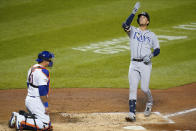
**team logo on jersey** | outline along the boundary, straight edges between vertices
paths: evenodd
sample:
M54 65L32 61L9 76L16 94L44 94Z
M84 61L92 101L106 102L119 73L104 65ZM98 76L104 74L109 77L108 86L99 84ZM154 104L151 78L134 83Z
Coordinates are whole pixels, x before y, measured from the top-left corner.
M146 41L150 42L150 37L148 37L139 33L140 32L135 32L133 38L134 39L135 39L140 42L145 42Z

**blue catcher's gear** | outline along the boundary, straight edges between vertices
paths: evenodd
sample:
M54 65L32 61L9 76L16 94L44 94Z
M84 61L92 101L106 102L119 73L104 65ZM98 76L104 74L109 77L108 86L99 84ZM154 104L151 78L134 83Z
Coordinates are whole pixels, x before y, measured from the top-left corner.
M138 13L137 23L140 24L139 22L139 18L142 16L145 16L148 20L150 24L150 17L148 13L147 12L143 12L139 14Z
M35 60L39 63L40 63L44 61L48 61L49 63L49 65L47 66L52 67L53 65L53 63L51 59L54 58L54 54L49 52L50 51L42 51L42 52L38 54L38 58Z

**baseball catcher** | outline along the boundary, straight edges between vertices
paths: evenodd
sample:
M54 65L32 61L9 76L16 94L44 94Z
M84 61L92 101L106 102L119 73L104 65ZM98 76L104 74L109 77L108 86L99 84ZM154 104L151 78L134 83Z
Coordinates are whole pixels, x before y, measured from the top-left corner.
M148 13L144 12L140 13L137 17L137 22L139 26L137 29L136 27L129 25L131 24L134 17L140 6L141 5L138 1L135 5L133 10L131 14L127 19L122 25L122 26L124 30L128 35L130 39L131 59L129 70L129 83L130 87L129 94L129 113L127 118L126 116L126 120L132 122L136 121L136 109L137 91L138 85L141 80L141 90L143 91L147 98L146 108L144 112L145 117L146 116L150 116L152 107L153 103L153 100L150 89L149 90L150 75L152 67L151 59L156 56L160 54L160 48L159 43L157 37L154 33L147 29L150 22L150 17ZM151 52L151 48L153 48L153 52Z
M50 88L50 76L49 71L45 68L48 67L52 67L53 63L52 60L55 56L53 54L47 51L42 51L42 52L38 54L38 57L36 61L39 63L34 65L28 70L27 82L28 92L25 101L25 105L29 113L24 112L26 111L13 112L11 117L9 121L9 127L12 128L16 128L16 130L34 130L47 131L52 130L52 128L49 115L48 100L48 96Z

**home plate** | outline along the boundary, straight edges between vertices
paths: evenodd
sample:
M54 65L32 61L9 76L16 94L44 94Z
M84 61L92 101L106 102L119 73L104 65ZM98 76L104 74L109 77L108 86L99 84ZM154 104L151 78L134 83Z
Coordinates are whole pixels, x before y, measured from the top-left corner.
M124 128L124 129L135 130L146 130L144 127L140 126L127 126L125 127Z

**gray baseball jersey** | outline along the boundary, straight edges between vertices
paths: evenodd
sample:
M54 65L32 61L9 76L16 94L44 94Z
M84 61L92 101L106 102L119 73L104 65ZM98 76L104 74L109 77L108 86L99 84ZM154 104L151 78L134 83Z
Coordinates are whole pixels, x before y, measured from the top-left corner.
M130 31L129 35L130 39L131 58L133 59L133 58L137 59L141 59L145 56L150 54L151 52L151 48L156 49L156 48L160 48L159 43L157 37L154 33L149 30L147 30L143 31L138 28L134 27L135 26L130 26Z
M135 59L142 59L145 57L143 56L150 55L151 53L151 49L154 48L152 49L160 48L159 43L157 37L154 33L149 30L145 30L143 31L138 28L131 26L130 28L130 32L128 32L128 33L130 40L131 58L132 61L133 57ZM141 89L146 95L148 99L147 101L152 104L153 103L153 99L149 88L150 76L152 68L152 63L146 64L143 62L131 61L130 65L129 70L129 82L130 88L129 99L132 100L136 100L137 98L137 90L139 82L140 80L141 82Z

